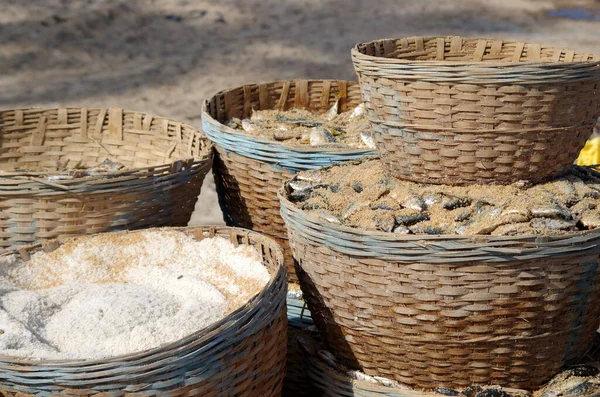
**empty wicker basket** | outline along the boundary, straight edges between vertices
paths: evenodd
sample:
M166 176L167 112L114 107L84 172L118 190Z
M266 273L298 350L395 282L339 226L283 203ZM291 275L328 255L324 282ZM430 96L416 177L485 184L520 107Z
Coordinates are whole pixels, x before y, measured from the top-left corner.
M253 109L258 110L303 108L322 112L332 106L339 95L340 113L361 104L359 85L354 82L322 80L295 80L248 85L220 92L205 102L202 112L203 129L208 138L214 142L217 153L213 170L220 204L227 224L259 231L273 237L283 246L290 280L296 280L292 257L287 240L287 232L280 214L277 192L284 182L299 171L322 167L338 162L376 155L373 150L342 147L315 148L310 146L293 146L253 136L226 126L226 122L233 117L246 118L250 116Z
M286 276L281 248L271 239L247 230L223 227L195 227L178 229L200 239L217 236L229 239L235 244L250 244L263 254L263 262L272 277L263 290L246 304L223 319L178 341L156 348L142 352L99 360L57 361L36 361L0 356L0 395L13 397L34 395L109 396L135 395L154 396L220 396L231 395L265 397L280 397L285 369L286 343ZM57 248L59 243L52 241L40 246L21 248L19 252L23 257L40 249L51 250Z
M590 135L600 113L600 55L581 53L561 48L509 41L452 37L413 37L397 39L388 39L358 44L351 52L380 155L389 170L399 178L426 183L462 184L481 183L509 184L520 180L538 182L565 172L574 161Z
M474 384L498 384L505 387L533 389L555 374L565 364L581 358L590 346L600 322L600 269L598 261L600 250L600 231L576 232L561 236L527 237L397 235L384 232L372 232L329 223L299 208L288 199L283 189L279 193L283 217L288 228L291 247L298 264L297 272L304 295L314 321L330 351L351 369L360 369L368 375L380 376L419 388L464 387Z
M32 109L0 111L0 248L7 249L34 242L73 235L156 226L185 226L189 221L199 194L203 180L212 163L211 144L200 131L190 126L164 118L120 109ZM106 159L110 160L109 166L122 165L124 169L103 170L98 166Z

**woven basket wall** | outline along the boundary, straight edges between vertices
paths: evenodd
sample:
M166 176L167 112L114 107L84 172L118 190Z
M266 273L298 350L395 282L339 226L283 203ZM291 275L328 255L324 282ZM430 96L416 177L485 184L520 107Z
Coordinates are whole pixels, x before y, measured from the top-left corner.
M263 290L246 304L223 319L181 340L147 351L102 360L54 361L33 361L0 356L0 395L12 397L52 395L91 396L121 396L126 395L161 396L227 396L231 395L265 397L280 397L285 369L287 319L285 310L286 288L286 276L281 248L271 239L250 231L225 227L196 227L179 229L199 239L218 236L229 239L235 244L250 244L263 254L263 262L271 274L271 280ZM26 257L40 246L20 248L21 255ZM49 242L42 247L50 251L60 244Z
M298 264L297 272L304 295L314 321L331 352L350 368L420 388L447 387L464 387L473 384L498 384L505 387L524 388L536 387L556 373L560 367L584 355L600 323L600 267L597 260L600 249L600 231L581 232L560 236L537 237L445 236L395 235L391 233L365 231L324 222L316 217L299 209L287 199L282 188L280 192L282 215L288 228L291 247Z
M399 178L419 182L459 185L475 183L509 184L520 180L538 182L565 172L575 159L589 137L600 114L600 55L577 52L561 48L511 41L454 37L413 37L360 43L352 51L352 58L359 80L379 153L389 171Z
M343 147L314 148L309 146L293 146L260 138L229 128L224 124L231 118L248 118L253 110L287 110L295 108L304 108L318 112L323 112L332 106L339 94L340 112L351 109L361 103L360 89L356 82L321 80L293 80L247 85L218 93L205 102L202 112L203 132L214 142L217 153L213 170L220 204L226 224L259 231L276 239L284 248L290 282L296 280L292 257L287 240L287 231L279 213L279 202L276 191L296 172L330 165L334 163L377 155L374 151L366 149L350 149Z
M53 238L115 230L140 228L154 226L185 226L189 222L204 178L212 164L212 146L200 131L190 126L164 118L120 109L32 109L0 111L0 248L7 249ZM92 167L108 159L126 166L123 170L92 176L83 176L77 166ZM64 174L62 178L56 178L56 174Z
M322 353L323 345L312 335L305 331L298 337L299 347L303 354L304 364L309 375L311 386L314 390L312 397L344 397L348 396L359 397L439 397L444 394L432 391L409 390L373 382L365 379L357 379L348 375L337 363L330 360L330 355L325 359ZM507 394L495 393L483 394L490 396L522 396L525 391L521 389L502 389ZM595 343L593 343L591 351L600 352L600 334L596 334ZM598 366L600 358L597 353L585 360ZM570 395L583 397L587 393L583 393ZM465 394L456 394L462 396Z

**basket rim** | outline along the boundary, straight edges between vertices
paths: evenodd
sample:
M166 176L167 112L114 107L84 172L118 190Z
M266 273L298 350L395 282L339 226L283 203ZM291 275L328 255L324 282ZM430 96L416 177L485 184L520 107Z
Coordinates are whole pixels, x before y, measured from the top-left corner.
M509 69L527 66L534 66L564 65L567 67L571 67L575 65L589 65L596 64L600 65L600 60L574 61L563 62L545 61L533 61L529 60L516 62L500 61L449 61L439 60L435 61L429 60L410 60L394 58L389 58L381 56L368 55L360 52L359 46L371 44L379 41L408 39L415 38L421 38L430 40L437 38L449 38L456 37L467 40L501 40L499 39L480 37L468 37L456 35L437 35L435 36L414 36L392 37L372 40L358 43L353 46L351 50L351 56L364 61L379 62L390 64L407 65L413 64L415 65L436 67L445 66L453 67L462 66L469 67L479 65L482 69L487 68L496 68ZM526 41L512 40L516 42L527 44L534 44ZM541 45L556 48L555 46L541 44Z
M309 153L318 153L325 154L329 153L336 154L376 153L375 149L363 148L352 148L345 145L338 145L320 146L316 147L307 145L292 145L254 136L245 132L228 127L211 116L207 109L209 102L214 98L225 93L240 89L246 86L252 86L276 84L288 82L305 81L310 82L341 82L359 84L357 81L351 80L323 79L291 79L287 80L275 80L263 82L248 83L241 86L237 86L233 88L223 89L207 97L203 102L201 112L202 122L210 123L218 127L220 133L224 136L228 134L232 135L238 139L256 143L278 147L288 151L304 154ZM217 146L219 146L218 142L212 142Z
M283 207L294 210L302 214L303 217L321 225L325 229L337 230L341 232L357 235L369 236L373 238L390 242L415 241L420 241L424 240L432 242L446 241L453 242L489 243L500 242L533 242L537 243L568 240L575 237L595 235L600 238L600 229L596 229L573 232L557 235L527 235L505 236L481 235L458 235L450 234L430 235L424 234L402 235L382 231L361 229L332 223L323 221L316 215L301 209L288 199L284 186L278 190L278 197ZM294 180L298 177L295 176L284 185Z
M123 170L112 171L108 173L69 179L59 181L58 185L66 185L82 183L93 181L108 180L137 173L164 167L172 167L178 164L193 166L206 162L212 162L214 144L204 133L201 129L186 123L178 122L171 118L157 115L148 112L126 109L122 109L124 113L133 113L150 115L155 119L167 120L171 122L179 123L183 127L190 128L198 134L201 141L203 141L203 147L201 151L201 157L197 157L192 155L181 158L171 162L157 164L152 166L138 167L130 167ZM65 107L20 107L7 109L3 108L0 109L0 115L11 112L20 111L37 111L41 112L57 110L78 110L85 109L89 111L99 111L112 109L109 107L76 107L69 106ZM32 170L4 171L0 170L0 180L4 178L27 177L44 177L59 174L59 171L42 171ZM24 183L31 183L31 180L24 180L14 179ZM5 125L7 124L0 124L0 132ZM47 186L52 185L47 183L41 183Z
M187 348L201 346L214 331L220 329L239 314L257 307L269 290L276 287L275 283L280 277L284 277L286 272L283 257L283 249L274 239L265 234L237 227L212 225L204 226L168 227L153 228L136 230L129 230L109 232L55 239L45 242L22 246L0 254L0 257L17 254L21 251L41 248L50 244L61 244L67 241L80 238L88 238L108 233L117 234L137 233L150 230L155 231L181 231L189 233L196 231L202 231L206 233L213 233L216 238L218 231L228 231L242 235L259 237L270 242L281 255L276 264L277 270L270 273L270 279L263 289L244 304L223 318L180 339L152 348L141 351L98 359L46 360L39 360L22 358L0 354L0 364L39 367L37 368L76 367L84 366L89 367L116 364L126 361L133 361L147 359L156 354L160 354L173 349L177 350L183 346ZM284 286L287 290L287 281Z

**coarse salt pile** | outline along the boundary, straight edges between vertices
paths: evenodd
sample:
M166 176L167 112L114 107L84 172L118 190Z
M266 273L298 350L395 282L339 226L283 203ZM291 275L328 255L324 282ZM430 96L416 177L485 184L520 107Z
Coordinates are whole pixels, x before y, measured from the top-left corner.
M16 256L3 257L0 267L0 355L36 359L98 359L142 351L181 339L221 319L245 303L264 288L270 278L269 273L261 262L261 255L250 245L235 246L228 240L218 237L198 241L182 232L169 230L155 230L77 238L66 243L51 253L36 252L27 263L17 260Z

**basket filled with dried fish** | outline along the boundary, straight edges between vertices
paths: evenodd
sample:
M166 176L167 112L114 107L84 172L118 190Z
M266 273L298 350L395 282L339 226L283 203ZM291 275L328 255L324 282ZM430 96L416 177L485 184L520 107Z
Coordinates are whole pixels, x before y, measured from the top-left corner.
M365 160L299 173L280 190L281 213L289 231L289 241L298 264L297 271L304 297L327 347L348 368L383 377L417 388L445 387L458 388L476 384L493 384L513 388L533 388L541 385L564 365L579 360L586 353L600 322L600 269L600 174L589 168L573 166L567 175L539 185L474 185L462 187L421 184L393 179L379 160Z
M212 165L212 145L198 129L182 123L148 114L115 109L64 108L60 109L19 109L0 112L0 132L2 136L0 162L0 248L6 250L23 245L54 238L116 230L160 226L186 226L191 216L204 178Z
M205 102L202 113L203 132L214 142L217 153L213 169L221 208L227 225L257 230L275 238L284 247L290 281L296 280L291 252L287 243L287 231L279 213L279 203L277 191L285 181L299 171L313 169L363 157L376 155L370 127L365 115L358 84L354 82L326 80L292 80L248 85L219 92Z
M536 387L531 390L504 387L497 385L483 383L459 388L440 387L421 389L415 389L399 382L384 377L367 375L360 371L348 369L311 333L305 331L297 338L304 357L304 361L310 381L310 387L314 389L313 395L321 396L340 397L350 396L359 397L440 397L446 396L471 397L588 397L600 395L600 334L597 334L595 341L592 343L590 353L578 363L564 368L540 387Z

